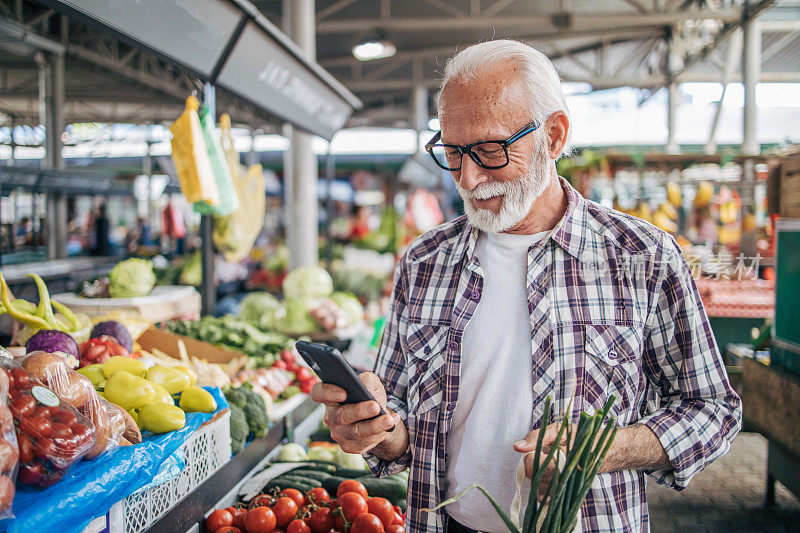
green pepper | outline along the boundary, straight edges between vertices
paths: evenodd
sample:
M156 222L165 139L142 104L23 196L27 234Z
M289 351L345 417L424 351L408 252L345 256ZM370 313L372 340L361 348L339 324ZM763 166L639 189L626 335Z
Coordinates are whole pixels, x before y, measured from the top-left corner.
M39 275L34 273L30 273L26 276L33 278L38 290L39 298L39 303L36 309L36 316L40 317L52 325L55 325L55 318L48 290L45 283Z
M52 300L51 301L52 306L68 320L72 326L71 331L76 331L81 329L84 325L76 314L67 307L59 302Z
M185 414L183 410L176 406L163 403L151 403L138 410L138 422L142 428L153 433L164 433L183 428L185 425Z
M6 282L0 272L0 299L5 307L9 315L16 320L36 330L45 329L52 329L52 326L46 321L35 314L23 312L15 308L10 299L10 291Z
M103 388L101 385L105 385L106 377L103 372L103 364L92 364L75 370L79 373L88 378L96 389Z

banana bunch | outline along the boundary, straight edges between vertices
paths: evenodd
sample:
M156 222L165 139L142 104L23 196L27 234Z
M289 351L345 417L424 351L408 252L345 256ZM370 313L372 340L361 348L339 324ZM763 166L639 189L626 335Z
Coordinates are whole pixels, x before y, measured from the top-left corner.
M668 203L677 208L682 205L682 195L680 185L676 182L672 181L667 183L666 187L667 197Z
M739 212L739 208L737 204L734 200L730 200L720 205L719 212L719 219L722 224L730 224L735 222L738 218Z
M710 202L712 197L714 193L714 188L712 184L708 182L704 181L699 184L693 203L695 207L702 207L706 206Z

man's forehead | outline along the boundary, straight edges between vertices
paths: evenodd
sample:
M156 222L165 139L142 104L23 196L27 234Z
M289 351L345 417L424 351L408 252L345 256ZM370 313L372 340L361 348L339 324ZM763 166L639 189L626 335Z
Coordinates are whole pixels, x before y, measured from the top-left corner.
M526 100L523 88L520 83L497 84L493 87L483 87L467 82L452 85L449 83L442 92L440 104L442 133L442 141L459 144L464 144L481 140L502 138L512 134L530 119L530 106Z

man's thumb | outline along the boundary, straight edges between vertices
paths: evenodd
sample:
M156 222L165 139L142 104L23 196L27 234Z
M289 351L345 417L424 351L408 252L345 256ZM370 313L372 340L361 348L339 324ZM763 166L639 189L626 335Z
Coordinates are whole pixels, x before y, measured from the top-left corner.
M513 444L514 449L519 452L526 452L533 451L536 446L537 436L537 432L532 432L527 434L525 438Z

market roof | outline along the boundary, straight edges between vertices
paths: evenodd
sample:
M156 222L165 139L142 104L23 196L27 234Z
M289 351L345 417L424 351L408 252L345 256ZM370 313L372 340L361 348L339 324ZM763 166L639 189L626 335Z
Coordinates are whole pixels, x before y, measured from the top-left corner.
M735 58L730 81L740 80L735 34L745 15L759 14L762 35L762 81L800 81L800 1L792 0L512 0L316 0L318 63L365 103L364 109L354 114L347 125L411 126L414 87L421 86L427 91L430 116L434 116L434 94L445 59L473 42L497 38L515 38L531 42L552 57L564 81L589 83L592 90L623 86L641 87L643 98L667 84L669 80L720 82L723 78L726 63ZM149 123L175 119L186 94L197 88L196 79L174 67L161 56L131 46L124 38L104 33L74 17L61 14L43 4L53 4L56 0L0 2L0 34L18 36L17 47L25 40L47 39L49 44L64 47L67 60L66 121ZM38 124L37 64L32 57L8 50L9 43L4 41L0 61L0 110L20 124ZM231 113L235 122L269 132L279 131L275 118L224 90L218 91L217 108ZM362 63L352 56L352 45L379 29L398 47L396 56ZM254 0L255 16L265 24L282 25L282 0ZM671 49L675 65L667 73L667 59Z

